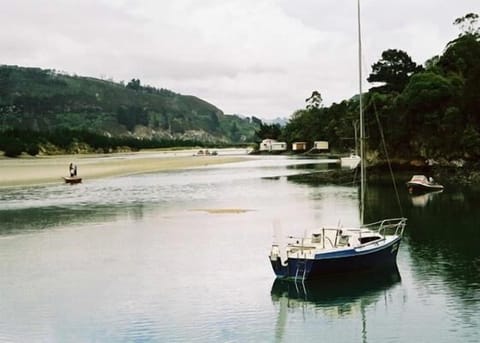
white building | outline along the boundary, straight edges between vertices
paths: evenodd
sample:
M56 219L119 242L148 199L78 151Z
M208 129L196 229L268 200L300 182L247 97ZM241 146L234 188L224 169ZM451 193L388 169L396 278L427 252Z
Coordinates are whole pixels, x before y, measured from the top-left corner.
M314 149L319 150L328 150L329 148L329 146L328 141L315 141L314 144Z
M305 151L307 148L307 143L305 142L293 142L292 145L292 150L295 151Z
M275 151L285 151L287 150L287 146L286 142L279 142L273 139L264 139L260 144L259 150L262 151L266 151L270 152Z

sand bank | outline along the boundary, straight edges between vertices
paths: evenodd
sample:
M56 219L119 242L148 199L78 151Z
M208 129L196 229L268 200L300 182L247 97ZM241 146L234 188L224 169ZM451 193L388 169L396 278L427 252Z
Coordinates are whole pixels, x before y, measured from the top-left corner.
M92 179L106 177L168 170L181 169L242 161L248 157L239 155L195 156L193 151L164 152L152 151L154 152L146 152L115 154L45 156L18 158L14 159L6 158L0 158L0 187L47 184L63 182L62 176L68 176L68 167L70 162L74 162L78 167L78 176L82 177L85 183Z

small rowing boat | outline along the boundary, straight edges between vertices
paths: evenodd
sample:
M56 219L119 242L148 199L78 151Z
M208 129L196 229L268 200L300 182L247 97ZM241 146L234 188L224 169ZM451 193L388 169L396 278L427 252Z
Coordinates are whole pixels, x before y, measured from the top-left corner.
M77 176L73 176L69 177L63 177L63 178L65 181L65 183L74 184L80 183L82 182L82 178Z
M412 177L406 184L409 193L423 193L433 191L439 191L444 189L444 186L433 181L433 178L428 178L424 175L413 175Z

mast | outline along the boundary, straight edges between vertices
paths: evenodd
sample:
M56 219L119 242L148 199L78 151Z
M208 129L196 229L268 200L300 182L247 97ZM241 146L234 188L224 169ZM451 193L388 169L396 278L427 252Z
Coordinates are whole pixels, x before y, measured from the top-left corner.
M359 80L359 100L360 132L360 158L361 156L360 169L361 170L360 177L361 181L360 186L360 219L362 225L364 222L364 211L365 189L365 159L364 155L365 151L364 142L364 137L365 133L363 117L362 84L362 55L361 32L361 23L360 0L357 0L357 8L358 36L358 58Z

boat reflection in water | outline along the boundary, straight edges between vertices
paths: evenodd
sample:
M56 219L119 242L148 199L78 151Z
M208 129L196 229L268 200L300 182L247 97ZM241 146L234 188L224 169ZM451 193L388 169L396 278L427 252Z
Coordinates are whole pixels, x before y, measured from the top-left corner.
M358 317L362 324L362 339L366 342L367 328L367 322L365 312L365 308L382 300L386 299L388 290L401 283L401 277L397 267L380 272L373 273L369 272L337 275L316 280L300 282L292 280L277 278L272 285L271 296L273 303L279 306L276 327L276 340L282 340L287 319L287 315L297 312L302 314L306 311L312 311L316 313L322 313L326 318L335 319L346 317Z
M437 196L444 191L442 190L438 191L430 192L418 195L412 195L411 198L412 205L418 207L424 207L430 202Z

